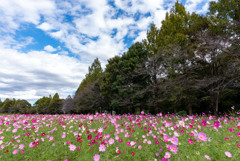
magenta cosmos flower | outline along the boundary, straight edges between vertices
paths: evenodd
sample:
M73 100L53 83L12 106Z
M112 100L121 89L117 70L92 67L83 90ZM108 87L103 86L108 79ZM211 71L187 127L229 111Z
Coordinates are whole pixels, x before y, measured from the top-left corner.
M239 132L237 134L240 138L240 132Z
M203 141L207 141L207 138L205 133L200 132L198 135L198 139L202 140Z
M214 121L214 126L218 128L220 125L219 121Z
M188 141L189 144L194 144L192 140L190 138Z
M95 161L99 161L100 159L100 155L96 154L95 154L93 158L94 160Z
M232 157L232 154L230 152L226 151L225 154L227 157Z

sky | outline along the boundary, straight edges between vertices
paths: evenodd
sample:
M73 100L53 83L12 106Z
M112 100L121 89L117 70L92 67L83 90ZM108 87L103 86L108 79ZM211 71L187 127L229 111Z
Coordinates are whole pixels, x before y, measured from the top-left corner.
M176 0L0 0L0 98L3 102L6 98L24 99L33 104L37 99L58 93L60 97L64 99L69 95L74 95L74 94L82 80L88 72L88 68L96 57L98 57L103 67L107 64L107 60L126 51L134 42L141 41L146 37L146 33L153 21L160 29L162 20L164 20L166 12L173 6ZM208 9L210 0L179 0L185 7L187 11L202 14L206 13Z

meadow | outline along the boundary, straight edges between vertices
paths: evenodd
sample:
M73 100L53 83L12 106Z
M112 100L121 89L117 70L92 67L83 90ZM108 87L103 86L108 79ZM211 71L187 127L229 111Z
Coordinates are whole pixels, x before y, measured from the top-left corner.
M209 160L218 161L236 161L240 160L240 118L238 114L234 115L230 114L217 117L205 114L189 116L181 116L173 114L164 114L150 115L143 112L139 115L112 115L108 114L82 115L30 115L26 114L22 115L0 115L0 160L7 161L66 161L108 161L112 160L121 161L130 161L134 160L145 161L195 161Z

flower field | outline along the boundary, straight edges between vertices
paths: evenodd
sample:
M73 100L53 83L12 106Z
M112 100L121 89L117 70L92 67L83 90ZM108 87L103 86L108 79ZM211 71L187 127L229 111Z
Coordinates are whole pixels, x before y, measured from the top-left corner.
M45 161L49 160L54 161L99 161L107 161L111 160L122 161L130 161L135 160L144 161L165 160L178 161L194 160L198 161L205 160L225 161L229 160L236 161L240 160L240 117L236 116L227 115L223 117L216 117L208 115L194 116L189 116L165 115L159 114L156 116L144 114L138 115L107 115L98 113L94 115L0 115L0 160L7 161L11 160L16 161Z

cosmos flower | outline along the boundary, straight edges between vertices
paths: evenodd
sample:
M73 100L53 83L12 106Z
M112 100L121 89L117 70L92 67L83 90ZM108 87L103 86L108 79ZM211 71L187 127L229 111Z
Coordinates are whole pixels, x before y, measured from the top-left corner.
M14 152L13 153L14 155L18 153L18 150L16 149L12 151Z
M20 144L19 147L19 149L23 149L24 148L24 144Z
M231 158L232 156L232 154L230 152L226 151L225 154L227 157Z
M182 125L180 126L185 127L185 123L183 121L179 121L179 125Z
M95 154L93 158L94 160L95 161L99 161L100 159L100 155L96 154Z
M202 140L203 141L207 141L207 138L205 133L201 132L198 134L198 139Z
M190 138L188 141L189 144L194 144L192 140Z
M178 147L177 146L173 144L174 145L169 145L169 148L168 149L173 152L177 152L178 151Z
M240 132L239 132L237 134L240 138Z
M101 144L99 148L99 151L104 152L106 149L105 145Z
M178 138L174 137L173 136L170 140L171 143L177 145L178 145Z
M31 142L29 145L29 147L35 147L35 142Z
M109 144L114 144L114 139L111 138L109 141Z
M70 151L75 151L76 147L75 145L71 144L69 146Z
M13 129L12 132L12 133L16 133L17 131L17 129Z
M214 126L218 128L220 125L219 121L214 121Z
M207 155L205 155L205 157L206 159L211 160L211 158Z
M169 159L171 157L171 153L170 152L166 152L164 158Z

